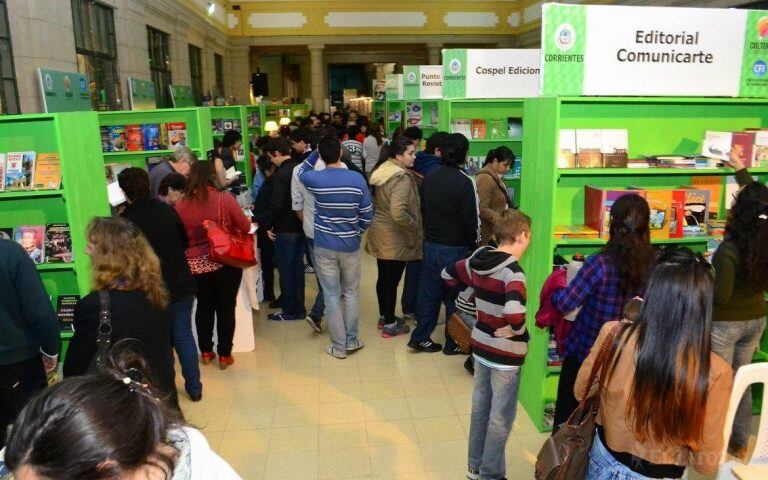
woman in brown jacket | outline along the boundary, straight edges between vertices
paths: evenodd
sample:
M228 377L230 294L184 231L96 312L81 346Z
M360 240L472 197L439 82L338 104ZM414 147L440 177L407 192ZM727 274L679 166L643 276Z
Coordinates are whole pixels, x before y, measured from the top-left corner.
M610 478L638 479L657 478L681 478L688 464L704 475L716 472L724 443L723 430L734 375L729 364L711 350L712 304L713 280L710 267L700 256L696 256L686 247L663 253L651 276L644 301L636 323L625 328L617 343L619 347L612 353L607 374L598 379L603 386L597 420L597 432L591 452L586 480ZM579 371L574 390L577 400L584 397L590 373L602 345L611 335L619 322L608 322L603 326L592 350Z
M498 220L500 213L513 206L506 187L501 176L509 171L516 157L508 147L502 146L488 152L487 156L482 169L476 176L476 181L479 200L479 207L481 223L481 245L488 245L492 238L493 226Z
M410 171L415 159L415 148L411 140L401 135L385 147L381 158L389 158L374 168L370 180L373 196L374 218L367 236L366 251L371 255L377 258L378 276L376 288L380 313L379 328L384 330L382 336L386 338L409 333L410 329L403 321L395 317L395 308L397 296L397 288L408 261L420 260L423 254L422 249L423 236L419 193L414 174Z

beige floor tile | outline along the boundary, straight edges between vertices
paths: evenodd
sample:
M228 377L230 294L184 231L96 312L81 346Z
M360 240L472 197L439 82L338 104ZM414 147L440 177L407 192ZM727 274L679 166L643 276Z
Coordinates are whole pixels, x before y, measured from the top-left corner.
M319 478L331 480L334 479L346 479L363 476L372 475L372 470L370 456L370 452L367 447L359 448L326 450L320 451L319 458Z
M333 403L355 401L363 400L362 395L362 388L360 382L346 382L333 385L325 384L321 384L319 387L319 403Z
M372 339L366 347L355 355L356 359L359 365L382 364L386 364L393 365L395 362L395 353L392 347L388 344L382 345L370 344L375 341L378 342L378 337L376 340ZM385 342L386 342L386 339L381 339Z
M285 367L281 374L280 385L319 385L320 381L319 375L320 371L319 366L304 366L302 367Z
M265 428L271 428L276 406L265 406L267 405L244 409L233 409L230 414L226 429L227 432Z
M474 387L473 378L470 376L465 374L461 375L443 376L442 378L447 390L451 394L457 394L464 393L471 394Z
M399 445L397 446L392 446L370 447L370 455L372 468L375 476L382 476L396 474L426 472L425 465L420 451L417 446L407 445Z
M213 405L201 402L200 403L188 405L181 405L187 422L191 425L205 432L225 431L231 410L230 408L224 408L218 409Z
M466 444L466 436L457 415L444 417L418 418L413 419L414 425L420 444L459 440L464 440Z
M396 363L392 362L387 363L380 363L362 364L358 366L360 378L364 381L385 381L399 379L399 372Z
M366 418L363 402L359 400L354 401L334 403L324 403L319 406L319 425L325 425L364 422Z
M455 410L458 415L466 415L471 414L472 402L472 398L471 394L465 393L461 394L455 395L450 395L449 397L453 405Z
M353 382L360 382L360 374L358 369L358 365L344 361L337 365L320 367L320 378L324 384L338 385Z
M452 470L453 478L461 478L461 474L465 472L467 463L467 442L464 440L455 440L419 445L419 446L427 471L432 472L437 471L447 473Z
M443 381L438 375L434 377L420 378L403 378L402 380L406 397L435 396L439 395L443 396L447 396L448 392Z
M396 398L394 399L388 399L368 400L364 401L364 408L366 421L369 422L398 419L411 418L411 412L406 398Z
M467 439L469 436L471 418L471 415L459 415L459 420L467 436Z
M270 453L284 453L304 451L318 451L319 441L318 426L306 426L304 427L276 428L272 429L268 448Z
M418 438L414 424L412 419L394 419L385 421L371 422L366 423L368 443L371 447L378 446L415 445L418 443Z
M400 379L396 379L370 382L363 379L361 386L361 394L362 400L376 400L381 399L404 398L405 394L402 381Z
M318 451L310 452L297 452L274 454L270 454L267 461L265 478L272 480L313 480L318 478Z
M268 456L264 454L257 455L249 453L242 453L235 456L223 457L229 464L243 479L254 480L261 480L265 478L265 472Z
M366 423L361 422L357 423L348 423L328 425L319 425L319 450L338 450L352 448L362 448L368 446L368 440Z
M221 443L225 432L217 432L209 431L207 432L203 431L204 435L211 449L217 452L220 450Z
M236 388L236 399L235 406L238 408L253 408L266 405L270 406L275 404L277 400L278 390L277 383L270 385L258 385L251 383L244 384L243 382L239 382Z
M273 427L276 428L302 426L312 426L318 424L319 404L307 404L305 405L298 405L276 406L275 413L273 420Z
M255 430L245 430L234 433L225 434L222 439L219 452L222 457L226 459L233 458L242 455L252 454L254 455L267 454L270 435L271 431L268 429L259 429Z
M276 402L277 405L299 405L319 403L319 385L283 385L278 386Z
M397 362L397 366L399 373L402 378L415 378L438 377L440 374L434 361L426 359L427 360L402 362Z
M434 395L436 396L413 397L408 397L408 402L412 417L414 418L437 417L443 416L456 415L455 410L449 398L442 395Z

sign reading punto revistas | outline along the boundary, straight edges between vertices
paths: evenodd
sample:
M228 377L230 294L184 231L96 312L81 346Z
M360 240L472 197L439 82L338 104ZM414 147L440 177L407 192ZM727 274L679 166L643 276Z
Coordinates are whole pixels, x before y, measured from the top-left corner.
M517 98L538 96L540 68L540 50L536 49L443 49L443 98Z

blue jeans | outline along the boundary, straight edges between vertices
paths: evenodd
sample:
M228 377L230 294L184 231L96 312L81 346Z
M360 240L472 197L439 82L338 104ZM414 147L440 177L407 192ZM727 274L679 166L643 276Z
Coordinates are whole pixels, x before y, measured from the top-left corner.
M719 355L732 366L735 373L742 366L750 364L759 344L766 325L766 318L741 321L718 321L712 323L712 350ZM747 447L751 429L752 405L752 395L751 388L748 388L740 401L734 420L730 443L738 447Z
M468 454L468 466L479 469L482 480L505 478L506 471L504 450L516 415L520 377L520 368L509 370L501 370L488 367L479 361L475 361L474 380Z
M421 260L407 262L405 273L405 277L401 301L402 314L406 315L409 314L414 314L416 310L416 305L420 272Z
M411 336L411 341L418 343L428 340L436 327L440 308L441 300L444 304L446 311L446 320L456 311L455 302L456 295L455 291L445 286L441 276L442 270L448 266L468 256L470 252L467 247L446 246L424 241L424 256L421 262L418 290L418 296L416 304L416 321L417 325ZM448 336L446 330L446 348L451 348L456 345Z
M325 310L324 295L320 280L318 275L317 281L318 291L313 307L311 308L310 315L314 318L322 318ZM306 237L306 241L313 267L316 263L314 250L315 250L314 240L312 238Z
M637 473L615 459L611 453L606 449L597 433L595 433L585 480L652 480L651 478Z
M278 271L281 294L281 306L284 313L293 317L302 317L306 315L304 287L305 289L305 277L303 260L305 248L305 238L303 233L278 233L275 242L275 258Z
M195 297L191 295L170 304L170 309L172 317L172 329L171 333L173 346L178 356L185 382L185 390L191 395L195 395L202 392L202 385L200 379L200 371L198 361L197 347L192 330L192 311Z
M344 352L349 344L358 339L359 319L359 296L361 272L360 252L338 252L316 247L314 256L316 273L322 285L325 299L326 313L326 320L330 338L335 349ZM342 311L342 297L343 299L343 314Z

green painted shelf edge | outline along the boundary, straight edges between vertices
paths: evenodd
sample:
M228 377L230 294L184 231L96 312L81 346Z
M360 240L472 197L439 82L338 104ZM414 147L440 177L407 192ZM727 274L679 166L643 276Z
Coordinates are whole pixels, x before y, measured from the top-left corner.
M169 155L174 153L176 149L166 149L162 150L138 151L103 152L103 157L117 157L135 155L149 156L156 155ZM198 152L202 149L190 147L194 152Z
M0 200L9 199L19 199L39 197L52 197L64 195L64 190L62 189L50 190L29 190L7 191L0 191Z
M70 270L75 271L76 267L74 261L69 263L44 263L35 265L38 271L63 271Z
M640 176L676 176L730 175L734 175L733 168L687 169L656 167L652 168L583 168L559 169L557 173L561 176L627 176L631 175ZM768 173L768 168L749 168L750 173L755 174L763 174Z
M509 143L516 142L521 142L524 140L521 138L509 138L487 139L471 139L467 139L472 143L498 143L511 142Z
M599 246L606 245L607 241L606 239L596 238L559 238L554 240L557 247L558 246ZM712 239L719 239L723 236L701 236L695 237L656 239L652 239L651 243L659 245L670 244L690 244L705 243Z

